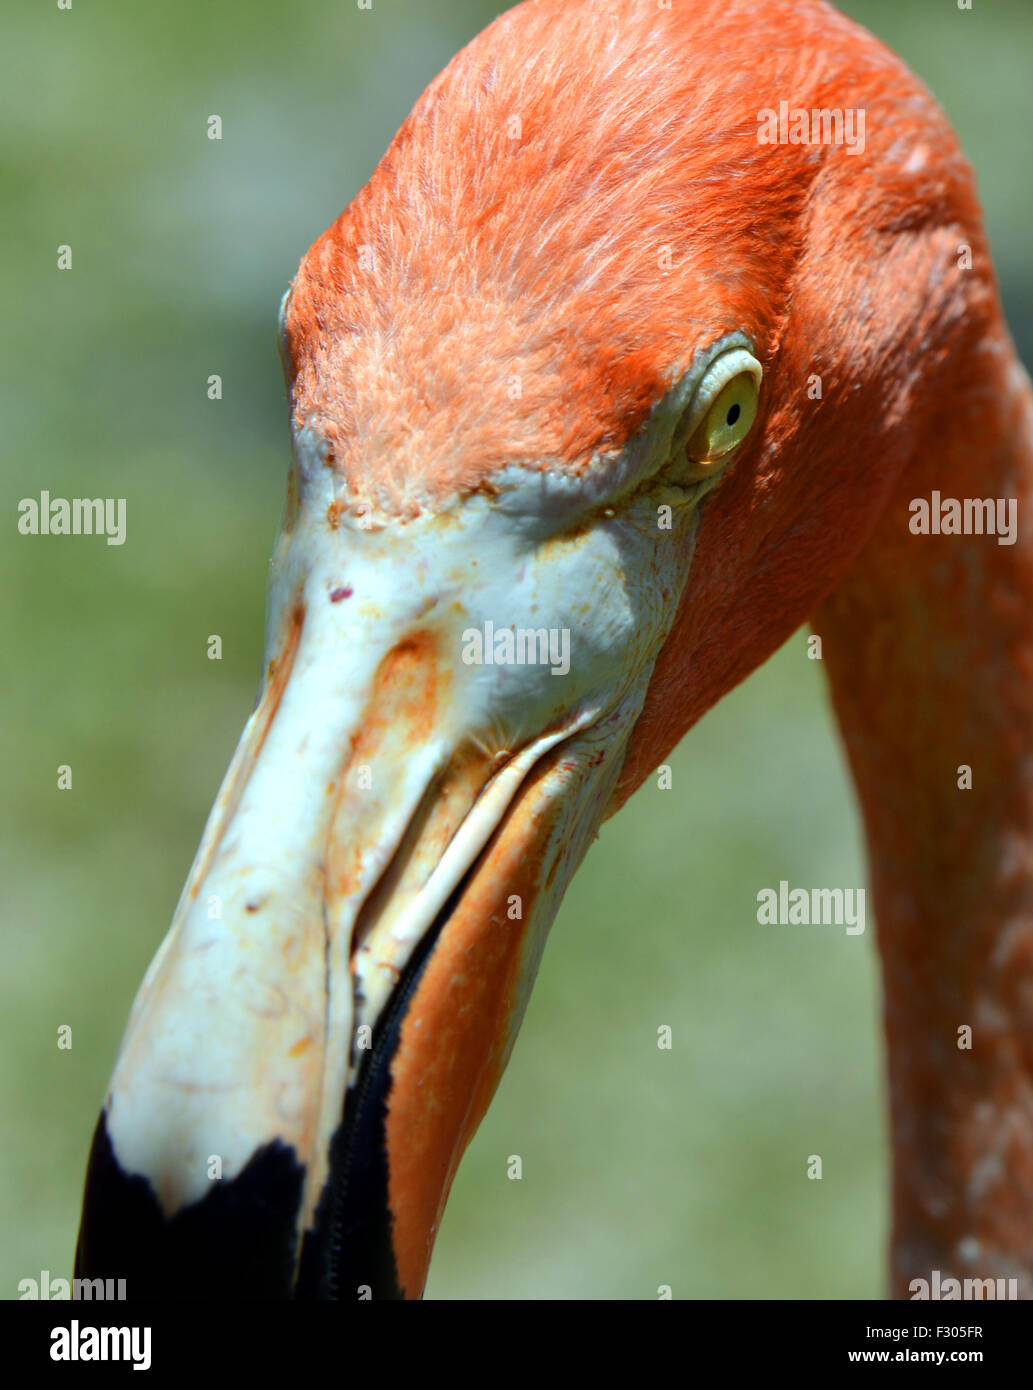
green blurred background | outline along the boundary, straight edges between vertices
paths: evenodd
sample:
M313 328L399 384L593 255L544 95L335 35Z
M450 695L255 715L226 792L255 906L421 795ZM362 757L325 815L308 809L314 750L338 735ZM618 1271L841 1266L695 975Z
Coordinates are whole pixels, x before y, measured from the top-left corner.
M427 81L497 12L493 0L378 0L369 14L349 0L190 0L145 5L75 2L71 12L26 3L3 16L9 72L1 88L0 280L5 311L2 615L3 921L0 1215L0 1296L13 1297L20 1277L69 1273L87 1146L133 993L167 925L216 789L253 699L260 662L266 565L281 509L289 444L274 330L277 303L307 245L357 192ZM861 1297L881 1294L888 1209L877 985L872 936L757 927L755 891L782 878L808 885L863 883L859 826L816 665L798 638L708 717L673 758L674 790L643 789L595 845L560 913L510 1070L456 1181L432 1267L428 1297L654 1298L663 1283L678 1297ZM969 14L942 0L851 0L844 7L906 57L944 103L977 170L1011 324L1028 363L1033 345L1033 269L1029 257L1029 89L1033 12L1028 0L978 0ZM17 500L50 493L128 498L128 544L18 537ZM73 246L73 272L55 270L58 244ZM810 1153L824 1156L824 1181L805 1179ZM223 662L206 660L208 634L224 637ZM209 114L224 118L222 143L204 138ZM656 1050L657 1025L673 1026L673 1051ZM224 400L206 399L206 377L223 375ZM523 1181L507 1180L506 1158L523 1155ZM73 766L73 790L57 791L56 768ZM74 1049L57 1050L60 1024L72 1025Z

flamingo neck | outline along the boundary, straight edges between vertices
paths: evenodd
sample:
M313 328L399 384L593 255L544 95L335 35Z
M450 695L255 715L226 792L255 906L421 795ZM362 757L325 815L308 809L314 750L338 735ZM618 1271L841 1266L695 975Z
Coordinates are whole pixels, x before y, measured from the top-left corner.
M881 953L894 1169L892 1277L895 1295L910 1298L912 1279L1017 1278L1018 1297L1033 1297L1033 528L1033 393L1003 327L976 346L954 378L945 413L931 420L919 451L904 470L874 535L849 575L817 613L827 669L864 815ZM1018 516L1015 536L913 533L917 498L934 505L938 493L941 524L947 521L950 500L1002 499L1015 505L995 508L995 520Z

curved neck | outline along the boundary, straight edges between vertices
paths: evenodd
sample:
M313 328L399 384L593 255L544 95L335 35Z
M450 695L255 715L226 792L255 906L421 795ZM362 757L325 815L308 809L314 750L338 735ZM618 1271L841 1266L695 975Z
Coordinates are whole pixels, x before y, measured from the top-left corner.
M1003 328L973 351L946 411L932 422L858 563L817 614L831 686L864 813L882 963L893 1147L893 1289L902 1298L918 1278L1017 1278L1018 1297L1033 1297L1033 529L1033 392ZM994 522L1016 522L1014 535L952 534L953 500L1001 499ZM942 534L916 534L918 498L929 502Z

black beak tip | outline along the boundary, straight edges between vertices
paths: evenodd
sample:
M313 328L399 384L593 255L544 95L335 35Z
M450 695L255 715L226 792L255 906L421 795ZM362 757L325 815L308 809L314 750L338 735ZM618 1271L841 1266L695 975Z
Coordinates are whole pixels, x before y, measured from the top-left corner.
M206 1197L167 1218L148 1179L125 1171L118 1162L108 1133L106 1113L102 1111L91 1148L75 1264L76 1278L123 1278L130 1299L281 1298L293 1297L295 1244L304 1175L293 1149L277 1140L256 1152L236 1178L214 1184Z

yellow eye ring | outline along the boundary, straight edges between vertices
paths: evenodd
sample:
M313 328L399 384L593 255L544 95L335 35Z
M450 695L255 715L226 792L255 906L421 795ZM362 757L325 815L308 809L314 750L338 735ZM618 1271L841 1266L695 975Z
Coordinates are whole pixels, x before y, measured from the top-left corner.
M722 388L711 404L686 445L686 456L690 463L704 465L716 462L742 442L754 422L758 406L758 385L755 375L749 371L741 371L732 377Z

